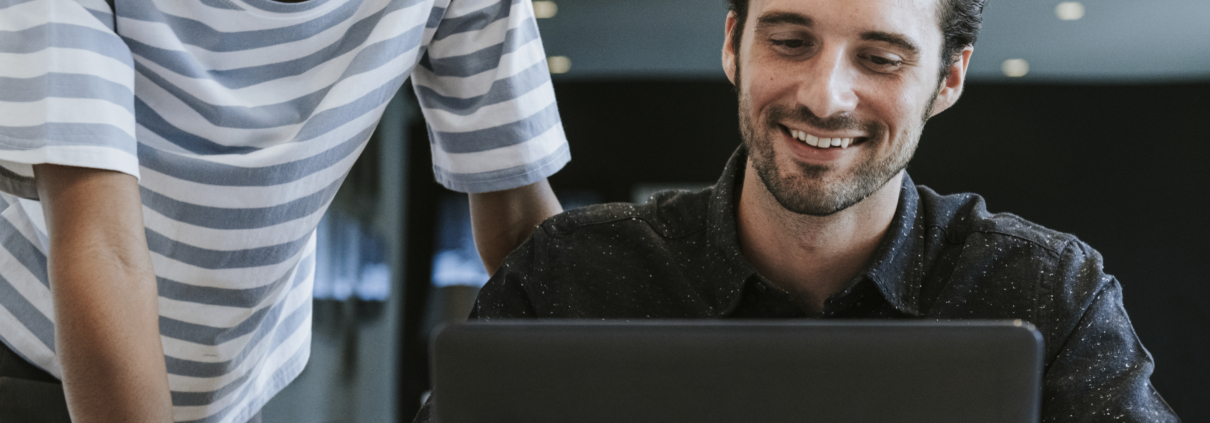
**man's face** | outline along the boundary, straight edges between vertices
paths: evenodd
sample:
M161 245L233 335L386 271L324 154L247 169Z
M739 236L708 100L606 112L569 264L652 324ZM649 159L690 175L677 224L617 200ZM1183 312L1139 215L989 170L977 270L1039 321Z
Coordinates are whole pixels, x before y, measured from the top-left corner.
M736 28L734 14L727 20L728 37L724 52L724 67L739 93L741 130L754 169L777 201L787 209L800 214L827 216L857 204L885 185L906 166L915 149L926 119L953 104L960 92L965 60L954 75L939 83L942 35L939 27L936 0L752 0L737 53L732 47L730 35Z

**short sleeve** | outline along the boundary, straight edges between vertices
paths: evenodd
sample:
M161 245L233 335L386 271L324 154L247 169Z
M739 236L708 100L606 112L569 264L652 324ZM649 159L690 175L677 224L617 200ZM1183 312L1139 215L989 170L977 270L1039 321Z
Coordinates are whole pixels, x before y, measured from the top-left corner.
M453 190L472 193L496 191L527 185L553 174L571 159L557 107L544 52L530 0L453 0L438 22L425 52L412 75L413 84L428 125L435 175L438 182Z
M129 49L114 32L112 13L104 0L0 0L0 191L31 199L37 197L32 168L35 164L54 164L112 170L139 176L135 136L133 61Z

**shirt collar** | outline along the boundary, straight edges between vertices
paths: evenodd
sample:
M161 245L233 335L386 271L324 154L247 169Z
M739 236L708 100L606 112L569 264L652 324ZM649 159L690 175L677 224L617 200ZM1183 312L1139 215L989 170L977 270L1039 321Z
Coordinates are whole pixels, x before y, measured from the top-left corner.
M923 272L923 240L924 228L923 217L918 214L919 195L911 178L905 173L900 191L897 209L886 235L873 255L870 265L836 297L844 297L866 281L872 281L887 302L899 311L912 316L919 316L918 302ZM717 291L721 313L732 308L738 303L742 287L748 279L758 272L743 255L739 247L736 219L736 204L745 175L747 151L742 144L732 155L714 188L708 212L710 252L714 256L711 261L716 264L715 274L723 276Z

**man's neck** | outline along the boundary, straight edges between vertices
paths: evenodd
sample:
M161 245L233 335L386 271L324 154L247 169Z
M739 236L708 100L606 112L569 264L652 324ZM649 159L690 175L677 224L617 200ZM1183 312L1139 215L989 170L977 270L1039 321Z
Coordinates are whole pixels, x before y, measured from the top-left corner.
M855 205L829 216L813 216L797 214L782 207L767 189L749 161L747 165L737 212L737 228L741 250L757 271L779 287L796 297L807 310L813 312L822 311L826 299L844 288L867 264L885 235L896 210L903 176L902 172L869 197Z

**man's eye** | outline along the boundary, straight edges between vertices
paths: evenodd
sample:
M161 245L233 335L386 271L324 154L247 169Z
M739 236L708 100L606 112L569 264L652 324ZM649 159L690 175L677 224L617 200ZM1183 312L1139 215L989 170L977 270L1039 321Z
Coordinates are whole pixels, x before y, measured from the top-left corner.
M871 55L863 55L863 58L880 70L891 70L899 67L904 63L899 60L895 60L879 56Z
M772 42L773 45L783 47L794 49L800 48L806 45L804 41L800 39L773 39Z

